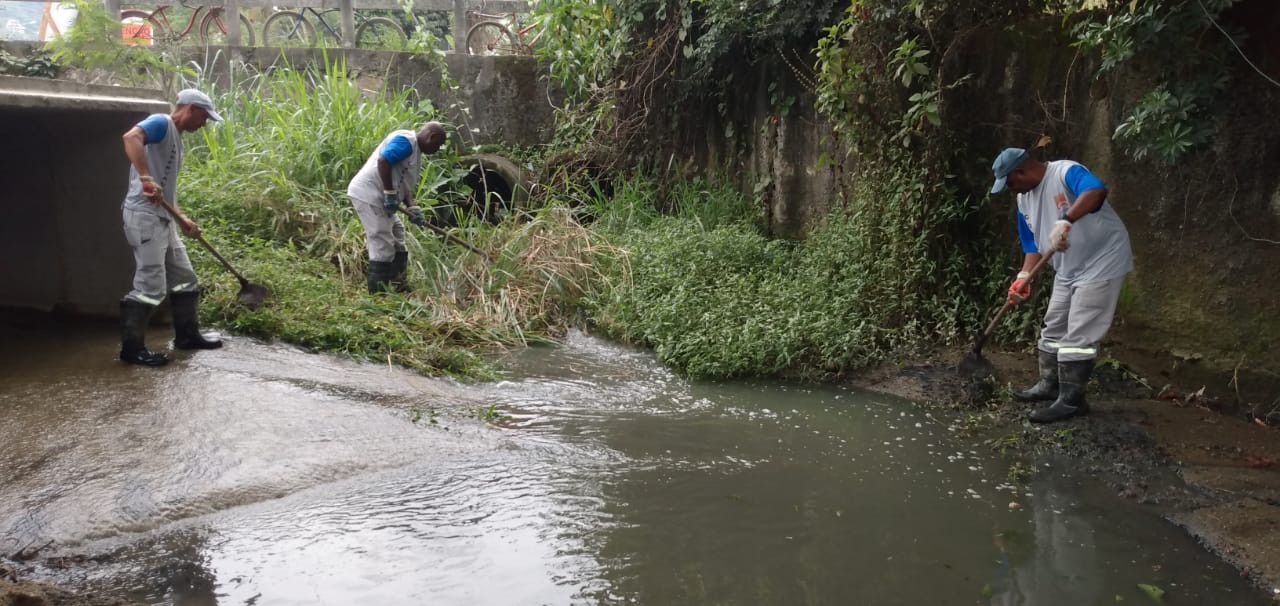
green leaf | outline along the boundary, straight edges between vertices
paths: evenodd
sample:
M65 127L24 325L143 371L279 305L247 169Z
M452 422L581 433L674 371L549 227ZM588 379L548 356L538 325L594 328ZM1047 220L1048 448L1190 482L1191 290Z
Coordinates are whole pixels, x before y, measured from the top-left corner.
M1159 603L1163 603L1163 596L1165 595L1165 591L1158 586L1146 584L1137 584L1137 587L1153 600Z

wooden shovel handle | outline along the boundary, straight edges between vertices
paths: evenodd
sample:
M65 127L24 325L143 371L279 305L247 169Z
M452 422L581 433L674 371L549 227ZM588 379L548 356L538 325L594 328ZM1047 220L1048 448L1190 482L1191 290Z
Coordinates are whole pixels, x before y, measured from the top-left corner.
M446 238L448 241L461 246L491 262L492 258L487 254L464 240L455 236L448 231L426 222L423 226ZM396 208L407 215L410 214L406 206L401 206Z
M1006 300L1006 302L989 323L975 345L975 350L980 350L982 346L992 333L994 329L1015 303ZM1042 256L1035 266L1030 271L1027 279L1029 284L1033 283L1036 276L1048 262L1056 252L1057 249L1050 249L1050 251Z
M246 285L248 282L231 264L206 241L202 235L196 235L195 238L230 272L238 279L242 286ZM180 214L178 210L162 197L159 197L158 202L175 220L179 220Z

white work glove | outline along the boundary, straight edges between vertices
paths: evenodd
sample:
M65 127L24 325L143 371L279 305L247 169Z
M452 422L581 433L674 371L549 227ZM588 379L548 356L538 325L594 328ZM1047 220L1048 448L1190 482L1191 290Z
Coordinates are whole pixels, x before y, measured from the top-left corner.
M1058 219L1054 224L1050 234L1050 244L1051 248L1059 251L1066 251L1069 247L1069 242L1068 237L1072 224L1067 219Z

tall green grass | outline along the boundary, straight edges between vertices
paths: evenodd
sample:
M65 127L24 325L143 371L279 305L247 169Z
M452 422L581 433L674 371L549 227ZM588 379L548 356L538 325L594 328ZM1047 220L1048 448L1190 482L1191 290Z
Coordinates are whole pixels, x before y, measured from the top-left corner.
M627 264L612 266L610 288L587 300L590 317L606 335L652 347L664 362L692 376L715 379L749 376L827 378L929 345L968 337L966 329L979 323L996 300L974 299L965 293L989 288L1007 275L996 263L989 268L967 267L960 256L940 266L932 260L938 226L953 223L952 204L931 204L904 180L866 180L846 208L835 213L801 243L781 241L763 235L747 201L727 188L698 183L677 185L667 200L659 200L657 189L632 182L621 187L614 201L598 209L598 228L626 254ZM657 213L654 208L672 208L671 213Z
M789 376L824 378L889 358L916 346L965 337L997 301L970 297L971 292L998 292L1010 272L998 262L974 268L966 256L945 254L957 244L946 239L967 210L950 192L922 189L906 174L881 166L876 178L862 178L843 207L800 243L770 239L760 231L758 210L726 185L699 180L658 185L646 179L619 180L607 201L585 184L567 183L547 194L542 210L495 226L466 222L455 232L487 253L488 260L408 225L413 294L370 296L364 293L364 233L345 194L346 184L389 130L414 127L436 115L432 105L408 94L374 95L355 88L339 61L314 72L283 70L239 76L217 96L228 122L205 130L190 147L183 179L183 202L218 247L239 263L251 279L269 284L277 292L261 310L249 311L235 304L236 285L203 250L190 249L209 290L206 318L237 331L432 372L484 375L483 351L557 338L575 322L581 309L606 335L652 347L667 364L696 377ZM448 195L458 172L448 153L429 162L417 198L421 202ZM1034 327L1028 309L1018 311L1011 326ZM591 199L594 207L568 209ZM577 216L595 220L585 227Z
M250 311L234 302L238 286L202 249L189 248L207 288L205 319L242 333L285 340L302 346L435 372L472 376L485 374L482 352L506 346L553 339L567 330L580 299L602 288L608 277L595 269L617 252L565 213L552 208L492 227L473 221L462 225L456 233L482 249L492 262L406 223L413 294L370 296L364 292L366 253L363 230L345 193L348 183L380 141L393 129L414 129L437 115L432 104L407 92L388 95L359 90L347 77L345 65L334 61L315 71L283 69L234 75L231 86L214 94L226 123L201 130L189 148L182 181L182 203L223 254L235 260L252 281L265 283L276 292L261 309ZM426 159L416 200L425 205L459 187L457 158L447 152Z

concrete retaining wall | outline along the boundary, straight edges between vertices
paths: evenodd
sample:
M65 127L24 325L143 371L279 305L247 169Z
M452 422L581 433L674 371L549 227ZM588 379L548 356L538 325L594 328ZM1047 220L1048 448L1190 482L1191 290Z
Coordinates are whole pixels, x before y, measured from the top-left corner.
M443 88L440 73L431 62L417 54L350 49L275 48L242 48L230 56L222 54L207 55L194 48L188 61L204 66L203 73L222 86L229 86L228 72L232 61L241 61L254 72L287 65L295 68L322 65L326 62L345 61L351 80L363 89L373 91L413 89L421 99L429 100L444 112L447 120L462 129L465 143L473 145L496 144L530 146L548 143L554 132L554 101L558 94L533 56L484 57L452 54L446 56L447 67L459 88L456 94Z

